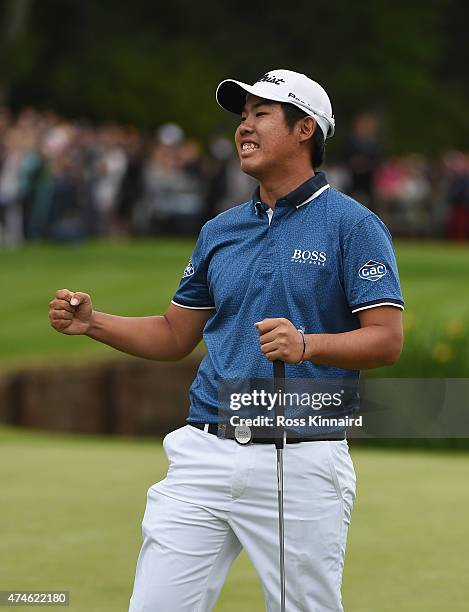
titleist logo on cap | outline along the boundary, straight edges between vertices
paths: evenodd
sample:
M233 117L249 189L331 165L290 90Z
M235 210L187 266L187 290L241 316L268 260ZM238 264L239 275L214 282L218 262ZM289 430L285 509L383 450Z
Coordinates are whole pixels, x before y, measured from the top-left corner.
M283 78L275 77L275 75L271 75L267 73L260 78L256 81L256 83L261 82L267 82L278 85L282 83L285 83L285 80Z

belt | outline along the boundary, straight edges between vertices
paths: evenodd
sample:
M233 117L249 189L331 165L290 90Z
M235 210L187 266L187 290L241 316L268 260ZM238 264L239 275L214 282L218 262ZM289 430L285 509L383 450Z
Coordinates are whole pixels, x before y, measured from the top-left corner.
M215 423L210 424L189 422L188 424L191 426L222 438L236 440L235 435L235 427L222 425ZM335 434L322 435L309 437L303 437L295 436L292 431L287 433L286 443L289 444L303 442L346 440L345 432L339 432ZM262 444L275 443L275 437L271 435L267 437L260 434L259 429L251 428L252 436L251 443L257 443ZM262 428L262 432L265 434L266 428Z

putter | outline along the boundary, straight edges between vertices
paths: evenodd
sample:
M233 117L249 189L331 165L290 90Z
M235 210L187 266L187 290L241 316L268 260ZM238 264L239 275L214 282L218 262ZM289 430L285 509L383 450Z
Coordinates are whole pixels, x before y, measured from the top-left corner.
M283 427L276 426L275 442L277 458L278 503L279 527L280 570L281 596L280 606L281 612L285 612L286 593L285 568L285 549L284 526L284 490L283 467L283 452L285 444L285 432ZM284 392L285 384L285 365L283 361L277 360L273 361L274 379L274 393L280 390ZM275 408L276 416L283 416L283 405L277 400Z

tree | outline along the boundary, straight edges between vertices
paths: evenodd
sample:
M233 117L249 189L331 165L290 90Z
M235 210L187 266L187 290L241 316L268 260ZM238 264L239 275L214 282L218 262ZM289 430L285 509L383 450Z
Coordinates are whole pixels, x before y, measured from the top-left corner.
M19 45L26 34L33 0L5 0L3 8L3 25L0 29L0 56L3 60L0 64L0 106L6 105L8 101L9 87L11 78L19 71L26 68L24 58L19 51Z

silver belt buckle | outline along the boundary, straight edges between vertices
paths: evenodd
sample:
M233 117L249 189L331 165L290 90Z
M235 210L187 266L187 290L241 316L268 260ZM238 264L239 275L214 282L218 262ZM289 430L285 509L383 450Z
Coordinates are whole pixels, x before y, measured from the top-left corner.
M250 427L246 425L237 425L234 430L234 437L237 443L241 445L246 445L250 443L252 439L252 431Z

